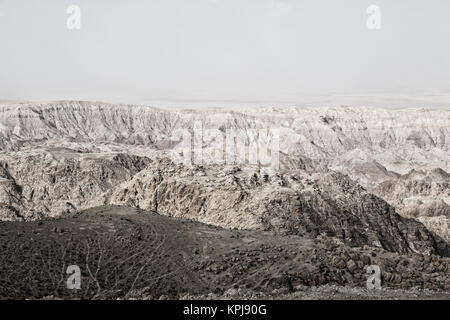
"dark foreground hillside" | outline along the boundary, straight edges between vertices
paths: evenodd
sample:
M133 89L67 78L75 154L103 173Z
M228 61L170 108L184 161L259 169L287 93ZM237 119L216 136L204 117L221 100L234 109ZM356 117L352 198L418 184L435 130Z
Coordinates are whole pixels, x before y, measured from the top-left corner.
M376 264L382 269L383 288L412 289L429 289L437 291L438 296L447 297L450 290L450 259L436 256L403 255L372 248L351 249L330 238L307 239L296 236L286 236L260 231L244 231L228 230L199 223L172 218L124 207L100 207L62 218L32 222L0 222L0 299L29 299L53 298L78 299L157 298L164 297L179 299L188 296L223 295L233 291L260 292L267 297L277 297L280 293L289 294L310 287L333 285L366 288L366 270L369 265ZM79 265L82 275L80 290L67 290L66 283L69 276L66 272L68 265Z

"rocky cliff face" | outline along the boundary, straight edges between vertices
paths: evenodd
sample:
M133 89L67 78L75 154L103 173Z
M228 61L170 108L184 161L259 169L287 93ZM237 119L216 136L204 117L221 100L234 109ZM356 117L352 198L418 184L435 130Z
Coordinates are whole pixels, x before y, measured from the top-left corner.
M450 110L387 110L364 108L265 108L241 110L163 110L149 107L82 102L56 102L43 104L0 105L0 112L0 217L4 220L36 219L43 216L54 216L95 206L109 204L138 207L167 215L182 217L229 228L274 230L283 233L330 236L353 246L371 245L393 251L430 253L437 251L436 238L418 220L448 241L448 224L439 223L435 219L448 219L448 189ZM178 129L192 129L199 121L205 129L216 129L219 134L229 129L240 129L247 139L252 139L251 130L280 130L280 169L277 173L267 174L254 165L203 165L187 167L173 163L167 156L174 145L172 134ZM210 140L201 146L206 150L213 148ZM400 217L397 212L409 218Z
M69 149L62 158L60 151L57 155L47 152L35 154L13 153L8 154L0 163L1 167L0 202L0 220L32 220L47 216L55 216L102 204L98 197L121 182L129 180L149 163L149 159L130 155L118 154L108 156L104 154L71 154Z
M374 191L379 195L390 202L395 206L401 209L406 215L415 216L441 216L439 215L449 216L450 212L448 203L450 203L450 175L445 171L441 169L435 169L428 171L420 171L412 170L407 174L392 178L385 181L377 186Z
M407 174L398 176L384 181L378 185L373 190L374 193L386 200L396 208L402 215L416 218L441 237L450 242L450 175L445 171L439 168L431 170L412 170Z

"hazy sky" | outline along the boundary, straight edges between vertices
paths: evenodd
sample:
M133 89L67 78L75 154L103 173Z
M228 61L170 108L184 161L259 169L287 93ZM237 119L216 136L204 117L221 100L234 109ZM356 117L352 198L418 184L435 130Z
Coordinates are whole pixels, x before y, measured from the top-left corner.
M136 102L159 100L223 100L294 101L306 95L337 93L342 94L369 94L383 92L404 94L417 93L450 93L450 1L444 0L219 0L0 0L0 99L48 100L73 99ZM373 3L381 7L381 30L367 30L367 7ZM69 31L66 26L68 6L73 4L81 7L81 29Z

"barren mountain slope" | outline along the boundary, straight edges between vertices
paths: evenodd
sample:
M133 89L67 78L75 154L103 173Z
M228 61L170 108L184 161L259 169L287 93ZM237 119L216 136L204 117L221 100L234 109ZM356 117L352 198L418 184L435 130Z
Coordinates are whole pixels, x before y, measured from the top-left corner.
M277 232L315 237L321 234L339 239L350 246L369 245L400 253L413 252L428 254L432 253L449 254L438 246L435 238L421 224L410 219L400 217L385 201L367 192L360 186L344 175L334 172L309 173L301 170L285 171L270 175L263 173L256 167L219 166L215 165L187 167L175 164L168 158L152 159L132 155L79 153L59 150L58 152L41 152L21 158L16 152L3 157L2 164L4 181L0 186L0 211L3 220L29 220L49 216L57 216L96 206L111 204L151 210L164 215L186 218L227 228L273 230Z
M29 223L11 222L0 222L0 299L56 299L60 298L85 299L113 299L118 298L157 299L161 297L177 298L213 293L220 295L237 290L246 290L276 297L283 293L301 294L307 288L327 284L335 284L361 288L366 285L366 269L370 264L380 265L383 288L415 289L412 293L427 296L427 292L421 293L420 289L444 290L444 292L434 292L433 296L448 297L450 268L449 259L436 256L402 255L371 248L350 248L326 238L309 239L296 236L280 236L272 232L227 230L186 220L166 217L130 208L118 207L98 207L75 215ZM66 270L69 265L79 265L81 273L81 290L66 290ZM390 292L380 290L375 294L378 299Z
M285 172L270 176L260 173L257 168L221 167L214 166L189 169L174 165L169 161L164 159L159 162L154 162L146 169L135 175L132 180L124 183L107 196L111 204L130 206L153 210L166 215L187 218L228 228L273 230L291 234L309 234L316 236L320 234L341 239L348 245L357 246L369 245L397 252L426 252L435 247L434 239L427 230L413 220L400 217L385 201L368 193L364 189L344 175L332 172L311 175L301 171Z

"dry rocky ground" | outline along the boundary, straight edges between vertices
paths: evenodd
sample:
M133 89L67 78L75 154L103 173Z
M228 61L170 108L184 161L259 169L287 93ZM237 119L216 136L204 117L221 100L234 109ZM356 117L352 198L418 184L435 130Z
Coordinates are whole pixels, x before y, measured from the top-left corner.
M448 297L447 293L450 288L450 259L432 255L407 254L403 255L369 247L361 248L350 248L335 239L320 237L281 236L269 231L248 231L224 229L182 219L166 217L153 213L124 207L99 207L65 217L25 223L19 222L5 222L0 224L1 249L0 254L0 298L52 299L56 298L113 299L215 298L219 297L242 298L308 298L331 297L360 297L367 280L366 268L372 264L380 265L382 272L382 288L399 290L385 290L364 293L366 297L378 298L427 297ZM79 265L82 275L81 290L67 290L66 285L66 270L69 265Z

